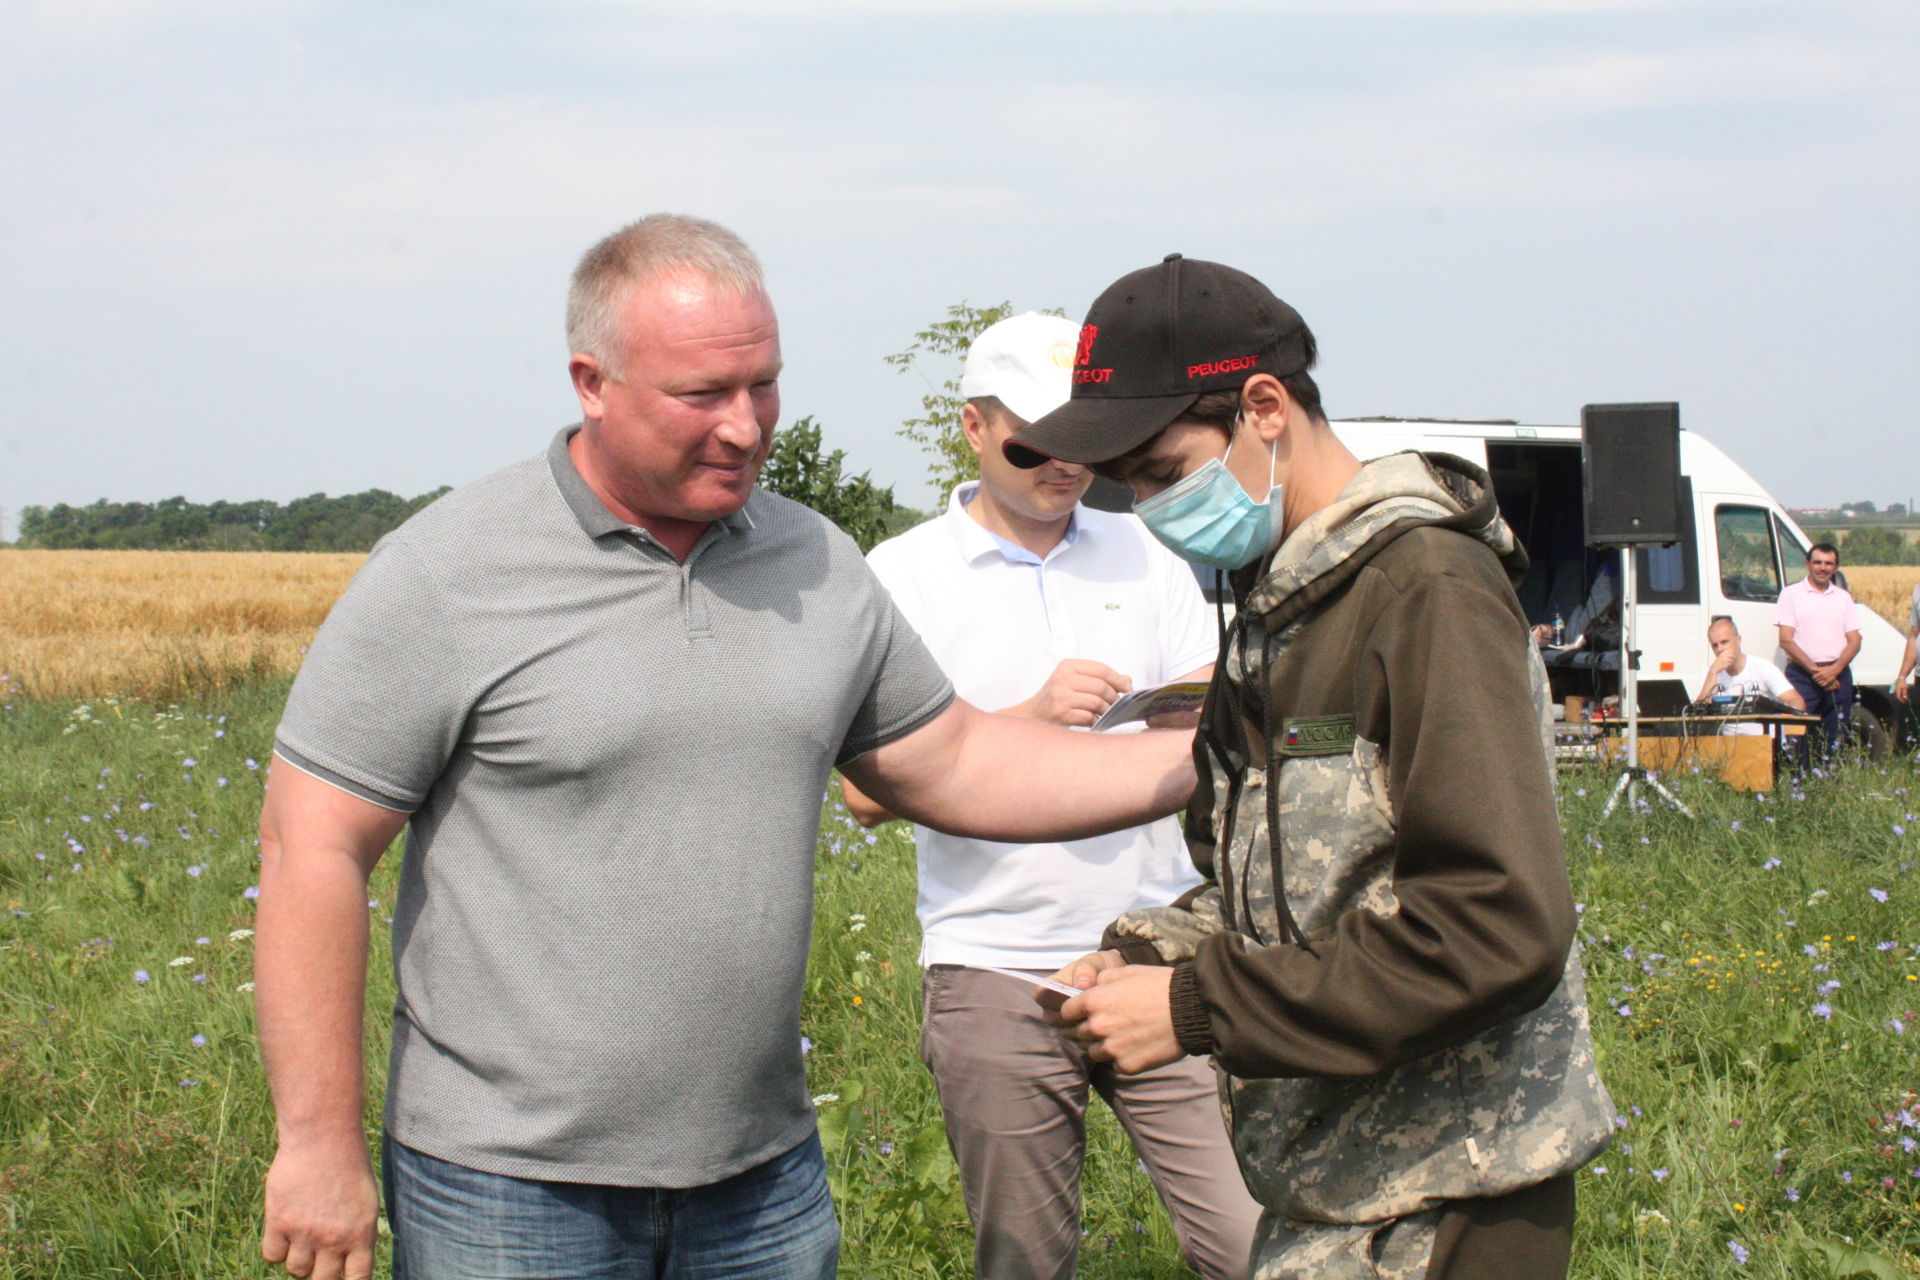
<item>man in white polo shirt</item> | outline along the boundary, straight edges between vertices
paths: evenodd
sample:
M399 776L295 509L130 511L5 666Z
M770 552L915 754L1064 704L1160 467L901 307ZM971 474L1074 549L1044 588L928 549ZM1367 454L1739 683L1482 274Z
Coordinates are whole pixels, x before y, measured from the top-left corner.
M1226 1137L1213 1068L1195 1057L1140 1075L1124 1077L1044 1021L1027 985L986 966L1048 974L1095 946L1107 922L1120 912L1174 898L1198 882L1175 822L1165 819L1151 825L1067 844L1016 845L960 838L916 826L925 979L922 1054L936 1081L976 1235L976 1273L987 1278L1071 1276L1079 1243L1079 1186L1089 1085L1105 1097L1129 1133L1169 1212L1184 1257L1206 1277L1244 1276L1258 1207L1246 1192ZM944 515L873 549L869 563L961 694L978 705L1068 725L1089 726L1121 693L1182 678L1207 679L1218 639L1192 573L1134 519L1077 505L1092 479L1085 467L1060 462L1022 471L1000 449L1006 437L1068 400L1078 326L1058 317L1028 313L1003 320L977 336L961 382L964 435L980 459L980 479L957 488ZM891 816L850 787L848 803L867 826Z
M1803 698L1808 714L1822 717L1823 758L1830 758L1844 737L1854 700L1854 686L1849 664L1862 645L1860 609L1847 590L1833 582L1839 566L1837 547L1819 542L1807 552L1805 578L1784 588L1777 599L1775 622L1779 628L1779 642L1789 661L1784 673ZM1799 749L1801 766L1807 761L1804 736Z
M1745 696L1751 694L1767 695L1795 708L1804 709L1804 701L1781 670L1767 659L1744 654L1737 626L1730 616L1720 615L1710 620L1708 640L1715 657L1699 683L1696 701L1704 701L1719 695ZM1728 722L1718 731L1724 735L1757 735L1765 732L1761 724L1752 722Z

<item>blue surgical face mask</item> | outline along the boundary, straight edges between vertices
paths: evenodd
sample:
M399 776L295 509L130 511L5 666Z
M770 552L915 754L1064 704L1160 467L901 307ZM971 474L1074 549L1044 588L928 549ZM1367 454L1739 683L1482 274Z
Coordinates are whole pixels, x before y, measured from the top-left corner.
M1235 570L1262 556L1276 544L1283 524L1282 487L1272 480L1277 453L1277 438L1270 453L1269 489L1263 501L1255 502L1225 465L1225 458L1212 459L1162 492L1134 505L1134 512L1162 543L1186 561L1224 570Z

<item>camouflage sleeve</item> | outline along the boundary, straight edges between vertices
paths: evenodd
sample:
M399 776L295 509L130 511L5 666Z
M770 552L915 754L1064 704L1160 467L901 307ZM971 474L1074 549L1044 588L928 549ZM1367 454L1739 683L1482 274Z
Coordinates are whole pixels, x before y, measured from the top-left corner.
M1128 962L1170 965L1193 957L1203 937L1225 930L1218 886L1210 881L1189 892L1171 906L1138 909L1123 914L1107 928L1101 947L1120 951Z

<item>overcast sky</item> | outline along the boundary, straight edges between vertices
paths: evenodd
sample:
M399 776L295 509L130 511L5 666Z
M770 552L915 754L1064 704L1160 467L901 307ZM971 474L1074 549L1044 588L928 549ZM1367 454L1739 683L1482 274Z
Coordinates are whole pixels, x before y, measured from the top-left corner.
M456 485L534 451L575 414L559 320L570 265L598 235L647 211L697 212L738 229L762 255L783 327L785 420L815 414L828 441L916 506L930 503L921 453L894 433L926 387L882 362L955 301L1060 308L1075 318L1112 279L1175 250L1250 270L1303 313L1319 336L1329 412L1574 421L1586 401L1669 399L1789 505L1904 500L1918 490L1915 351L1920 344L1920 6L1904 0L1787 4L1666 0L1272 0L1265 3L719 2L665 6L581 0L384 4L250 0L0 0L0 505L10 537L22 504L165 498L209 500Z

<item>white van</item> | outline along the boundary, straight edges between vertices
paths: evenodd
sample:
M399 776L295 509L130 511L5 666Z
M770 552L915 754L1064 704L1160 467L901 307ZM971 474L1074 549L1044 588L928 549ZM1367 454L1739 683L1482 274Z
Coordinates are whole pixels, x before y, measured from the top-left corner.
M1641 713L1689 702L1712 657L1705 633L1711 616L1734 617L1747 650L1785 666L1772 615L1780 587L1802 579L1809 539L1763 487L1709 440L1685 429L1680 432L1683 541L1671 547L1639 549L1637 632ZM1333 421L1335 434L1363 460L1406 449L1455 454L1489 471L1501 510L1527 551L1532 565L1518 592L1531 622L1551 622L1557 610L1564 618L1586 599L1608 554L1585 547L1581 433L1578 427L1521 425L1515 422L1364 418ZM1903 653L1904 635L1865 609L1861 649L1852 666L1856 689L1855 732L1877 757L1885 752L1897 705L1889 693ZM1570 683L1574 673L1555 668L1555 684Z

